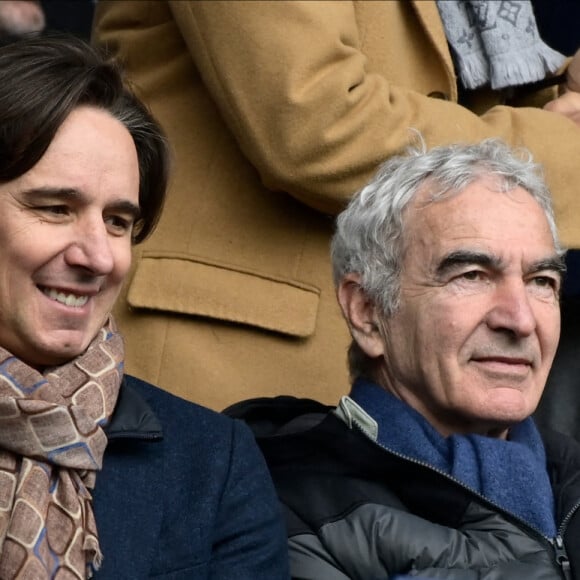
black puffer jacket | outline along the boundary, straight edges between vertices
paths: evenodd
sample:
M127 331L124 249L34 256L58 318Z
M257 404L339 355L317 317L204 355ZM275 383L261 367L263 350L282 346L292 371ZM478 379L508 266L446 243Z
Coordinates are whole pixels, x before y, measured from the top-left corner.
M397 455L378 445L365 428L365 417L350 414L346 400L346 412L332 413L332 409L311 401L280 397L248 401L227 409L229 414L246 420L254 432L271 470L280 498L286 509L289 537L292 577L305 580L386 579L402 573L449 580L539 580L580 579L580 444L558 433L542 431L548 459L548 468L556 500L558 536L550 539L446 475L414 460Z

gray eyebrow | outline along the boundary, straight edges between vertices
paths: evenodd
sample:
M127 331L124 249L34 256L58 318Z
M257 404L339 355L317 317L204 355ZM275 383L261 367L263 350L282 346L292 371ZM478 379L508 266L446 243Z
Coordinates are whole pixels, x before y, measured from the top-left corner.
M443 257L436 269L436 275L441 276L462 266L471 264L478 265L496 270L502 269L503 261L497 256L486 253L468 250L456 250ZM530 274L542 271L552 271L562 276L566 271L566 264L563 256L555 254L551 256L541 259L530 264L525 273Z
M567 270L565 260L563 256L556 255L551 257L543 259L533 263L528 269L528 273L532 273L546 270L555 272L561 275L565 274Z
M468 264L474 264L499 270L502 265L502 260L496 256L487 253L468 250L456 250L444 256L436 267L436 275L442 276L451 271Z

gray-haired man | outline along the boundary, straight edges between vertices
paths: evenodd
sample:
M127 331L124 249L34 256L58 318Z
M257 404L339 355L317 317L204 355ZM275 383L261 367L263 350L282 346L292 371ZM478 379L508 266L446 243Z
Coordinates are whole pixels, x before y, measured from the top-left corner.
M580 446L566 436L540 433L530 417L538 405L557 347L560 330L559 296L564 265L548 192L536 165L526 156L515 152L494 139L475 145L445 146L391 158L339 217L331 250L338 299L353 338L349 356L353 388L333 411L311 401L275 400L264 406L238 409L254 426L287 512L293 578L330 580L391 578L397 574L461 580L499 580L580 578Z

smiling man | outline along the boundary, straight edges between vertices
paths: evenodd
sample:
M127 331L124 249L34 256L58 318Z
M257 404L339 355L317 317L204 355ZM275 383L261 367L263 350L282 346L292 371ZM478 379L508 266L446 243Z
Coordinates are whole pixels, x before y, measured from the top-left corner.
M303 579L391 578L397 574L454 580L506 580L580 578L580 445L560 434L540 433L530 417L540 400L559 340L560 321L559 297L564 266L549 194L536 165L524 152L516 153L497 140L471 145L444 146L391 158L339 217L331 248L338 299L353 339L349 354L353 388L334 410L310 401L288 400L270 402L265 408L243 404L231 412L252 422L287 510L292 576Z
M56 366L84 352L103 324L119 292L131 264L131 234L139 213L139 168L136 150L130 134L121 123L105 111L87 106L81 106L71 112L60 127L45 154L35 166L17 178L0 184L0 257L0 345L38 367Z
M110 313L131 267L132 248L154 229L164 201L168 174L168 152L163 134L149 112L124 84L119 68L83 42L72 37L25 38L0 48L0 576L1 580L59 579L127 580L193 578L265 580L287 579L287 551L282 521L268 470L248 429L240 423L176 397L124 373L124 344Z

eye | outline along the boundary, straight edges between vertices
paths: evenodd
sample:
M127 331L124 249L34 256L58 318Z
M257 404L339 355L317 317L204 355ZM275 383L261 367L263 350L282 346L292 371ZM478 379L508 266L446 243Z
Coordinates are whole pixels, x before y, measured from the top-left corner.
M492 275L484 269L468 265L466 269L462 271L459 269L448 282L449 283L458 290L462 292L481 292L486 291L492 281Z
M530 281L536 291L544 295L551 294L549 295L558 294L560 287L560 280L554 276L544 275L539 275L533 277Z
M536 286L543 287L550 287L554 288L555 286L555 280L546 276L538 276L534 278L533 277L533 282Z
M37 211L55 215L68 215L70 212L69 208L65 205L59 204L61 205L51 205L36 207Z
M110 233L114 235L121 236L131 233L134 223L133 218L129 218L124 216L116 215L110 215L105 218L105 223L106 223Z
M469 270L459 275L459 278L464 280L471 281L478 281L483 279L484 277L484 272L480 270Z
M39 218L41 222L53 224L60 224L68 222L72 215L72 210L67 204L51 204L53 205L31 206L30 211Z

